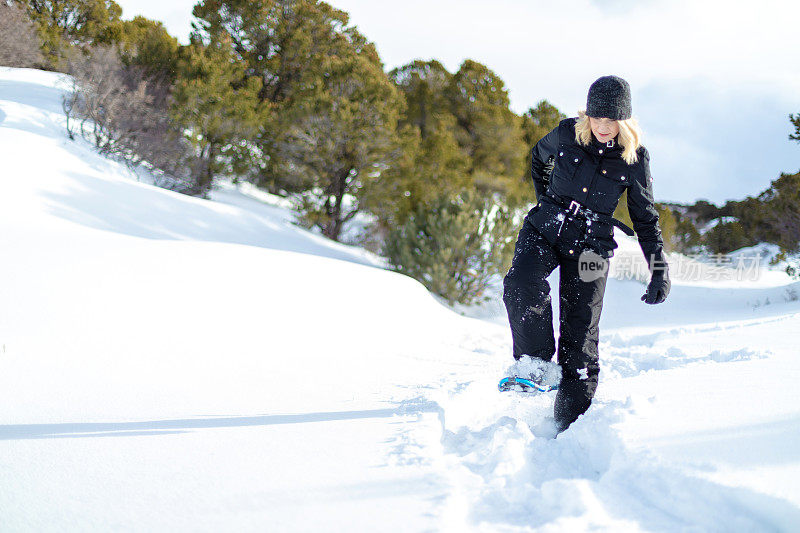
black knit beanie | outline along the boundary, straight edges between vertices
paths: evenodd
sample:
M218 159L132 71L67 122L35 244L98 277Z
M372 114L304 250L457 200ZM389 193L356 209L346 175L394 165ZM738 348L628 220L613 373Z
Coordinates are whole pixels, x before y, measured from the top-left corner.
M632 112L630 87L627 81L617 76L609 75L601 77L594 81L590 87L587 98L586 114L590 117L601 118L605 117L615 120L625 120L631 118Z

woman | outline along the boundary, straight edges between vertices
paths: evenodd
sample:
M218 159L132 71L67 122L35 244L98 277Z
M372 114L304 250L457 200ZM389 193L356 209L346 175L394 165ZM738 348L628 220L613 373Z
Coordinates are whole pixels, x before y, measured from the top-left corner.
M657 212L654 205L648 151L640 142L641 131L632 116L630 88L628 82L616 76L603 76L592 84L588 93L586 110L576 118L565 119L533 147L531 172L538 202L527 214L516 243L512 265L504 280L504 299L512 332L516 374L543 385L559 384L554 409L554 419L560 433L588 409L598 384L598 326L608 271L608 261L617 245L612 237L616 225L632 236L634 231L612 217L622 192L627 191L628 208L640 246L648 262L651 279L642 300L649 304L662 303L671 289ZM550 362L556 350L552 321L550 287L546 279L558 265L560 269L560 330L557 364Z

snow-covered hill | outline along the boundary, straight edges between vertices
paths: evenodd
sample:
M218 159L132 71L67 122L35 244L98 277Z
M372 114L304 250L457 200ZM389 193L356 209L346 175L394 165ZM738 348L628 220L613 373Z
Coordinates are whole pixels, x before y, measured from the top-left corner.
M642 283L620 275L609 282L601 326L601 385L589 412L555 440L546 438L542 422L552 408L552 395L529 398L499 394L494 385L510 361L510 332L496 299L474 313L487 319L465 318L443 306L414 280L382 269L383 260L356 248L336 244L293 226L290 211L251 192L226 187L206 202L139 183L127 169L96 155L86 143L65 138L57 74L0 67L0 405L0 531L129 530L288 531L641 530L792 530L800 519L800 408L798 404L800 307L796 285L772 272L744 282L676 278L669 301L657 307L641 303ZM636 251L636 243L621 237L621 248Z

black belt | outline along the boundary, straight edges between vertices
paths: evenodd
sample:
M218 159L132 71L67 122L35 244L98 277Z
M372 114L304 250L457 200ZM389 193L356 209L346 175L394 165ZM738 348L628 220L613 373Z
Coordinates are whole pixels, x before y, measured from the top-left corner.
M571 200L569 204L564 200L547 191L546 196L560 207L566 210L567 214L574 216L581 216L586 219L597 220L602 222L609 223L620 228L623 232L629 236L634 236L634 230L621 221L607 214L597 212L583 206L575 200Z

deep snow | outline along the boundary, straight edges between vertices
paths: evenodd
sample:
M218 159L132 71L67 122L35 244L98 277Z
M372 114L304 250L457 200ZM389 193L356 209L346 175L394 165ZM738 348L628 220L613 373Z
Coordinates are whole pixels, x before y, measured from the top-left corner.
M97 156L85 141L70 142L64 134L57 74L0 68L0 317L0 531L126 530L441 531L616 530L791 531L800 521L800 408L798 404L800 307L798 285L776 270L761 269L759 279L741 282L676 277L666 303L651 307L639 301L645 285L618 272L608 285L601 324L601 384L589 412L555 440L548 438L553 392L534 397L497 393L496 382L510 362L510 334L497 289L486 305L464 311L482 319L463 317L442 305L414 280L381 268L384 260L360 249L331 242L291 224L292 214L274 197L230 186L215 192L214 201L193 199L139 182L125 167ZM621 235L618 258L639 253L637 243Z

